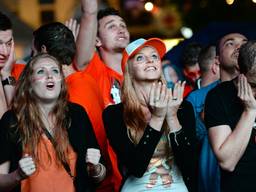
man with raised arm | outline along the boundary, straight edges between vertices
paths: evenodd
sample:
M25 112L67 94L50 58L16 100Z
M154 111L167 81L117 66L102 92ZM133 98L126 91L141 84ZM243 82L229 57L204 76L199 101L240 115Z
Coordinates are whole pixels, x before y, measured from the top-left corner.
M111 8L107 8L98 12L98 0L81 0L82 8L82 13L79 33L77 39L77 53L75 61L76 67L80 70L82 70L86 73L91 75L97 82L102 94L105 106L111 104L120 103L120 87L122 83L123 77L121 66L122 53L125 47L128 45L130 37L125 21L122 19L117 10ZM95 48L99 51L97 53Z

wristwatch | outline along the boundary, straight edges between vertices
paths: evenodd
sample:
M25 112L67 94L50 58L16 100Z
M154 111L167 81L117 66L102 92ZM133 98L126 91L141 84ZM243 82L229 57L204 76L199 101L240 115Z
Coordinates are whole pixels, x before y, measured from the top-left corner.
M16 79L12 76L7 77L6 79L2 80L2 84L3 86L8 85L15 85L16 83Z

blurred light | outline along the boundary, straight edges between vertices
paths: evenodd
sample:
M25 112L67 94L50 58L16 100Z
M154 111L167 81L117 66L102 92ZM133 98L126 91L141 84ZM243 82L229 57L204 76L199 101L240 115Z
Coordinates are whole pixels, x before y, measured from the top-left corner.
M187 27L182 27L181 29L181 33L184 37L184 38L188 39L193 36L193 32L192 29L191 29Z
M228 5L232 5L234 2L234 0L226 0L226 2Z
M165 39L163 40L166 46L166 50L168 51L178 44L180 42L184 40L185 39L179 38L174 38L172 39Z
M256 0L252 0L253 3L256 3Z
M200 3L200 7L203 8L207 7L208 1L204 0L202 0Z
M152 2L149 2L145 3L144 7L146 11L152 11L154 7L153 3Z

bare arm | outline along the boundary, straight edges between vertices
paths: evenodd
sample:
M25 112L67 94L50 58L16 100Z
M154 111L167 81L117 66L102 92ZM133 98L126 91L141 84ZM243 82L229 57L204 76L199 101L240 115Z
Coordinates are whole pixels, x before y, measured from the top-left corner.
M97 31L97 21L98 1L96 0L81 0L82 10L81 22L76 44L77 46L77 53L75 58L75 62L77 69L82 70L85 68L92 58L95 50L96 39Z
M245 108L236 126L232 132L231 128L227 125L222 125L209 128L209 136L211 143L213 147L213 150L217 157L220 165L224 169L229 171L233 171L238 162L241 158L244 153L249 141L253 125L255 120L256 114L256 102L252 93L251 88L247 82L246 78L242 75L240 75L238 85L238 97L243 101Z

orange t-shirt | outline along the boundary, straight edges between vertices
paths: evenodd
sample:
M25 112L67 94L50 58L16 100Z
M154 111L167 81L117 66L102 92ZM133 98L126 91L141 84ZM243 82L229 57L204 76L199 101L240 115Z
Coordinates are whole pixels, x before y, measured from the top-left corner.
M106 167L108 171L108 174L106 178L97 189L97 191L108 192L112 192L114 188L119 189L121 182L121 176L118 170L117 161L114 152L109 148L102 118L102 114L104 107L103 99L97 83L91 76L85 73L80 72L76 72L66 77L66 82L68 87L69 97L69 101L79 104L84 107L88 115L91 122L99 145L104 157L106 161Z
M102 114L104 107L103 101L100 92L98 88L98 86L95 81L91 76L84 74L81 72L76 72L66 77L67 88L68 86L69 100L72 102L79 104L84 107L88 115L93 126L96 137L101 149L105 149L106 147L106 135L102 119Z
M36 172L31 176L21 182L21 192L75 192L75 189L72 178L70 176L66 171L62 164L58 165L55 154L55 150L50 140L44 135L43 135L41 140L38 145L39 157L39 162L36 166ZM72 175L75 175L75 167L77 156L70 145L70 151L68 155L69 159L69 164ZM51 159L50 161L48 157L48 152Z
M110 68L100 59L99 55L95 52L93 57L92 59L84 71L86 73L93 77L96 81L98 85L104 100L104 105L107 106L110 104L114 104L115 102L113 98L113 96L111 96L111 91L113 87L113 86L117 86L121 87L123 80L123 75L120 74ZM117 83L119 85L114 85Z
M19 77L25 67L25 64L14 64L11 74L13 75L11 76L14 76L17 81Z

